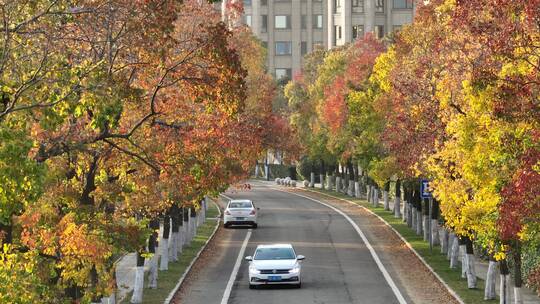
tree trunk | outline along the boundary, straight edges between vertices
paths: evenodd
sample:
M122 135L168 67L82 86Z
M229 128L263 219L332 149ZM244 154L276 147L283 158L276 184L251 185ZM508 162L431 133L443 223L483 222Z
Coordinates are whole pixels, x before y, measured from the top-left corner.
M373 203L374 207L378 207L379 205L379 189L377 185L374 185L373 188L374 188L373 193Z
M347 192L348 196L353 197L355 193L355 186L354 188L355 180L355 176L353 163L350 159L347 164L348 168L348 190Z
M196 223L197 213L194 206L193 205L190 209L190 217L191 215L190 221L192 224L192 230L191 239L192 241L195 237L197 233L197 227Z
M452 248L454 243L455 235L452 231L449 231L448 242L448 250L446 254L447 254L447 260L451 260L452 252Z
M500 304L510 304L510 278L508 266L506 260L502 260L499 264L500 268Z
M469 289L476 289L477 282L477 278L475 268L475 258L473 248L473 244L469 237L465 237L466 251L466 261L467 269L466 273L468 286Z
M338 194L339 193L341 188L340 189L341 184L340 169L341 166L338 164L337 163L336 170L335 186L335 190Z
M423 234L423 222L422 211L420 210L416 210L417 215L416 218L416 234L420 236L421 235Z
M366 184L366 195L368 203L372 203L372 188L370 184L370 180L368 176Z
M390 185L390 181L387 181L385 184L383 193L384 209L388 211L390 211L389 196Z
M179 225L180 217L179 212L179 208L178 208L175 203L170 209L169 211L171 215L171 219L172 223L171 228L170 247L169 254L170 260L174 262L178 261L178 243Z
M467 278L467 260L466 249L466 245L464 237L460 236L461 237L458 237L459 248L459 252L461 259L461 277L463 278Z
M259 174L259 167L258 160L256 160L255 163L255 178L258 178Z
M160 270L168 270L169 254L169 247L170 225L170 216L165 214L164 219L163 229L162 236L162 244L160 244L161 254L160 266Z
M327 172L327 190L332 191L333 189L333 185L332 181L334 177L332 173L332 175L329 175Z
M183 215L184 211L183 207L179 207L178 213L179 217L179 222L178 220L179 228L178 241L178 245L177 249L178 251L178 255L182 256L181 255L183 251L183 247L185 244L185 228Z
M394 217L397 218L401 218L401 181L398 179L396 182L395 189L394 208Z
M440 230L438 218L439 218L439 202L435 199L433 197L432 203L431 220L431 224L432 234L431 232L433 246L439 245L440 243L440 239L439 232Z
M185 241L184 245L186 246L190 246L191 244L191 227L190 212L190 208L186 207L184 207L183 209L183 213L184 233L184 241Z
M459 253L459 237L457 236L453 233L451 233L450 238L453 239L450 252L450 268L454 269L458 267Z
M152 255L150 262L149 268L148 287L153 289L157 288L158 270L158 266L159 256L156 251L156 247L158 246L159 219L153 219L148 226L153 230L149 238L148 243L148 250Z
M522 286L523 282L522 277L522 273L521 268L522 270L521 248L521 244L519 241L515 241L515 245L514 246L512 255L514 263L514 304L523 304L522 291Z
M494 257L490 257L489 260L489 264L486 278L484 300L492 300L496 299L496 272L497 262L492 258Z
M422 205L420 193L419 184L415 182L414 184L413 197L413 202L416 214L416 220L415 224L416 234L420 236L423 232L422 225Z
M346 168L347 168L345 164L341 169L341 187L340 185L341 193L347 194L347 184L348 184Z
M321 164L320 177L321 189L323 190L325 189L325 185L324 178L326 174L326 170L324 160L321 159Z
M142 256L142 252L138 252L137 257L137 261L135 273L135 282L132 297L130 302L134 304L138 303L142 303L143 296L144 276L144 257Z
M440 235L441 253L442 255L443 253L446 257L447 256L448 250L449 238L449 234L448 230L444 227L438 229L441 231L439 237Z

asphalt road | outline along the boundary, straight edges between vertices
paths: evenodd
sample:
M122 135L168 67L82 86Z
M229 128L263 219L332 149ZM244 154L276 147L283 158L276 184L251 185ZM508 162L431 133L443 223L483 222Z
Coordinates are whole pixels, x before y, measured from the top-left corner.
M228 301L223 300L225 290L249 229L245 228L232 228L220 233L216 249L184 292L181 303L191 304L232 303L244 304L325 303L333 304L350 303L382 304L399 303L396 293L390 286L359 234L345 217L330 208L308 199L262 186L254 186L251 191L227 194L228 197L252 199L259 208L259 229L253 229L242 258L239 270L231 289ZM285 286L267 286L254 290L248 289L248 262L243 260L243 256L252 255L256 246L264 243L292 243L298 253L306 256L302 270L302 289L296 289ZM403 296L406 302L411 301L397 283L396 287Z

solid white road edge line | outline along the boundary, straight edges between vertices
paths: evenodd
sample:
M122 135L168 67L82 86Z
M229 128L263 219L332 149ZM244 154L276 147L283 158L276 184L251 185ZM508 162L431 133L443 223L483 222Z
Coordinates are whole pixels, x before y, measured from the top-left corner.
M346 214L342 211L328 204L322 202L313 198L299 194L274 188L271 188L279 191L284 192L308 199L323 205L333 210L341 215L350 223L361 238L370 252L372 257L375 261L379 269L382 273L389 286L390 286L400 304L405 304L407 303L405 299L383 264L382 263L379 257L367 238L357 224Z
M251 235L252 233L252 229L249 229L244 240L231 274L223 295L222 299L221 304L227 304L235 281L246 249L248 243Z
M186 269L177 283L175 287L171 291L166 299L165 298L164 304L169 304L172 300L174 296L179 289L182 284L193 266L198 259L201 254L215 235L220 225L221 215L221 211L219 206L214 200L213 203L218 210L218 215L214 229L212 233L205 243L200 249L196 255Z

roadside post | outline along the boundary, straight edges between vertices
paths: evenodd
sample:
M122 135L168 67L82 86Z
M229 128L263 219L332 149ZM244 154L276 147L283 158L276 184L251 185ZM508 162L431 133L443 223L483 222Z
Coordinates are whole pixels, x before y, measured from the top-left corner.
M429 181L425 179L424 178L421 182L421 195L422 199L426 199L426 197L429 201L429 205L428 228L428 238L430 249L430 253L432 253L433 247L433 240L431 223L433 202L432 194L429 185Z

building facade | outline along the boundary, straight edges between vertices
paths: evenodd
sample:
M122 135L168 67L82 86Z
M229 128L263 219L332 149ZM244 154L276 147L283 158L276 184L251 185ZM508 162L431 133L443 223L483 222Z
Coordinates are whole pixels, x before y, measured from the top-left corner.
M386 34L397 29L403 25L412 22L414 14L413 0L244 0L244 11L243 22L249 26L267 49L268 57L268 71L278 79L284 77L291 78L294 73L300 71L303 56L318 47L323 47L327 49L346 44L364 36L365 33L373 32L377 37L381 38Z

